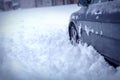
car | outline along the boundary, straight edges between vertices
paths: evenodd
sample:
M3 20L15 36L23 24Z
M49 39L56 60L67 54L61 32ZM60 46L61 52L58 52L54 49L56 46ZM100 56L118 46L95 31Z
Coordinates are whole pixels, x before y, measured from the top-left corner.
M70 21L68 27L69 38L72 45L75 45L79 43L79 42L84 43L88 43L86 44L91 45L102 55L103 55L105 59L114 64L118 66L120 66L120 0L78 0L78 6L80 6L80 10L77 11L71 14Z

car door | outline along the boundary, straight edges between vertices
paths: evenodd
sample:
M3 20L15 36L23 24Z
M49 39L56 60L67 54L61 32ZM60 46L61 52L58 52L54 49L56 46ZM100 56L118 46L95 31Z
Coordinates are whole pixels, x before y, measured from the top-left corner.
M97 50L98 51L103 55L106 57L110 57L108 58L115 60L117 63L117 60L120 60L120 54L117 53L120 53L119 46L120 48L120 35L119 37L120 31L120 10L119 12L120 8L120 2L119 0L114 1L104 0L92 0L91 5L89 5L89 6L86 13L86 21L83 23L85 27L84 26L84 30L88 33L89 31L89 34L86 39L89 39L87 40L86 41L94 46ZM106 50L107 49L109 50Z

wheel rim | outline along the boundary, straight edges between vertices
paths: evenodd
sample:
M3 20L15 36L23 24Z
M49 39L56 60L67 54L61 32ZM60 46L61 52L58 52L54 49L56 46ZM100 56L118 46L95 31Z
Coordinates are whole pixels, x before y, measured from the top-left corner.
M77 43L77 32L74 25L73 24L70 28L70 38L71 44L76 45Z

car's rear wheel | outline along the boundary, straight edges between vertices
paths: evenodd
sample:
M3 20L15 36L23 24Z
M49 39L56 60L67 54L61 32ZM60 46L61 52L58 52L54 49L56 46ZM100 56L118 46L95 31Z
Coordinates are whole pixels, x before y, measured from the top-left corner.
M74 24L71 24L69 28L69 35L70 41L72 45L77 45L79 42L78 32L77 31Z

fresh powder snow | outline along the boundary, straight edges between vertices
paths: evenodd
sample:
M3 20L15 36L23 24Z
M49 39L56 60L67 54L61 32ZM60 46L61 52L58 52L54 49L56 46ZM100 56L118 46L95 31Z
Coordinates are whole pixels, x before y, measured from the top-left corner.
M120 80L120 67L114 68L107 63L104 59L104 57L99 54L92 46L88 46L87 44L80 44L77 46L72 46L69 41L68 32L68 26L69 20L71 13L76 11L80 9L81 8L76 6L78 5L69 5L65 6L59 6L53 7L37 8L27 9L21 10L21 9L13 11L0 12L0 80Z

